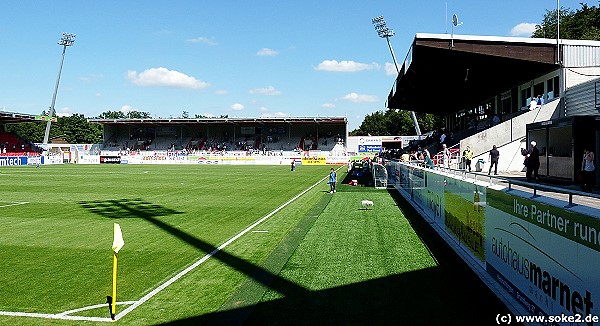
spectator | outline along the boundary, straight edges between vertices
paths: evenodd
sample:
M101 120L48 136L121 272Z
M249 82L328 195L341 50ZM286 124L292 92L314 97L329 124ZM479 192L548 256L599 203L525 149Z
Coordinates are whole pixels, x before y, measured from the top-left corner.
M538 171L540 166L539 155L540 155L539 150L536 145L537 145L535 141L530 142L531 147L526 157L526 177L528 182L534 181L537 182L539 181Z
M448 149L446 144L443 144L442 147L442 163L444 168L449 168L450 166L450 152Z
M499 152L496 145L493 145L493 148L489 151L490 165L488 175L490 175L492 170L493 167L494 169L494 175L497 175L497 167L500 153Z
M594 153L584 148L584 152L583 157L581 170L582 172L582 181L581 190L588 192L592 192L595 182L595 178Z
M529 110L534 110L536 108L537 104L537 99L533 96L532 96L530 101L529 104Z
M471 165L473 156L473 152L471 151L470 146L467 146L464 152L463 151L463 155L465 163L465 169L468 169L469 172L471 172Z

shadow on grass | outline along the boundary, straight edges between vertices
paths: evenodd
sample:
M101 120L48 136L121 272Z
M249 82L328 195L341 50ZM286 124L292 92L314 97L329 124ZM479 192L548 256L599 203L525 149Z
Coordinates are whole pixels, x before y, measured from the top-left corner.
M255 281L281 294L283 298L267 302L252 303L244 307L229 309L169 322L163 325L296 325L300 324L320 325L327 324L396 325L400 324L423 325L485 325L494 323L496 314L509 312L501 303L477 277L431 230L427 230L428 225L414 212L405 213L417 233L423 240L440 263L439 266L361 282L344 286L317 291L312 291L277 275L279 271L271 271L230 254L223 250L216 252L216 247L162 221L158 217L182 213L161 206L149 204L139 199L125 200L82 202L82 206L102 216L113 218L131 217L144 219L205 253L214 253L214 258L243 273ZM393 194L402 211L410 209ZM306 223L307 230L311 227L312 223Z
M263 285L268 286L274 278L279 277L253 264L228 253L223 250L219 250L213 245L193 236L162 221L155 217L159 217L181 213L174 210L157 205L150 204L139 199L122 199L120 200L95 201L91 202L80 202L81 205L95 213L110 218L125 218L129 217L138 218L142 218L206 254L213 253L212 257L247 275ZM271 287L279 292L285 294L291 291L296 292L304 290L294 283L281 279L277 287Z
M496 313L504 313L506 309L496 310L494 305L483 298L478 287L463 276L455 277L455 274L463 274L465 269L449 274L443 267L428 268L319 291L304 291L287 294L285 298L241 308L213 313L170 322L162 325L489 325L494 324ZM237 318L241 315L248 315L243 321Z
M94 213L104 217L117 219L124 218L143 218L167 216L172 215L181 214L183 213L162 206L146 202L141 199L117 199L115 200L91 201L85 201L79 202L80 205Z

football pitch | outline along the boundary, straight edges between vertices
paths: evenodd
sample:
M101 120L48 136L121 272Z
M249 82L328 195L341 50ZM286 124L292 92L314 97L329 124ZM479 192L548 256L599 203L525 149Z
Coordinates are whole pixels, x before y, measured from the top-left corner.
M446 283L454 281L445 274L387 191L339 184L337 193L329 195L325 178L331 166L300 166L293 172L286 166L147 165L62 165L37 168L28 166L0 168L0 325L56 325L105 324L111 321L106 296L111 295L113 223L120 223L125 244L119 253L116 323L127 325L192 324L386 324L412 320L419 324L465 320L457 306L473 304L461 300ZM373 200L374 206L366 211L359 203L364 199ZM345 178L345 166L338 171L338 182Z

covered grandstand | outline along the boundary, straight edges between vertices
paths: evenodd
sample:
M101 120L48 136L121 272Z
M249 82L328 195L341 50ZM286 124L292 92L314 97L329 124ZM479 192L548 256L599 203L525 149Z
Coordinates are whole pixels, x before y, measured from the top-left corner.
M28 140L20 138L20 137L13 133L5 131L5 125L19 123L42 121L40 116L11 112L0 112L0 155L5 156L36 156L40 155L41 150L35 145Z
M562 39L559 45L555 39L418 33L415 37L387 99L387 107L443 116L445 125L431 141L423 145L433 154L438 153L441 148L440 134L444 134L448 148L461 154L468 145L474 153L473 162L487 161L489 151L495 144L503 155L497 168L504 173L517 173L523 170L520 148L527 148L530 141L535 139L540 149L542 166L539 173L546 178L574 182L578 171L584 144L598 154L600 147L596 134L600 132L594 125L583 132L574 134L573 147L568 140L567 150L556 153L553 149L565 147L562 143L568 131L545 135L527 132L527 125L538 123L550 124L557 119L576 116L585 116L594 120L600 115L597 108L600 49L600 41ZM423 98L431 97L432 93L438 101L437 105L424 105ZM460 168L461 158L457 155L450 160L453 168ZM541 104L529 106L533 98L539 98Z
M288 117L284 118L208 118L186 119L91 119L90 122L102 124L104 128L102 148L103 152L114 152L148 150L159 151L213 152L229 151L262 152L315 151L326 152L339 151L343 149L347 135L347 119L343 117L320 117L298 118Z

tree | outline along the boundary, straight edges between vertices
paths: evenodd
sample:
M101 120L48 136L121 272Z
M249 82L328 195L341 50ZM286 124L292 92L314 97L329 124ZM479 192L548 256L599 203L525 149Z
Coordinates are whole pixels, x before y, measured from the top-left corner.
M57 120L55 126L58 131L59 135L63 136L68 143L81 144L94 144L102 141L102 126L99 124L95 124L91 123L81 114L76 113L68 117L62 117Z
M360 127L350 132L350 136L357 136L376 135L380 136L411 135L415 134L414 124L409 111L390 109L386 111L378 111L366 116ZM422 132L426 132L434 130L442 126L443 118L430 114L417 114L417 118Z
M35 143L39 143L43 142L45 131L46 122L38 121L40 122L31 122L15 124L8 124L5 126L7 132L11 132L16 134L21 138Z
M125 119L126 117L124 112L120 111L110 111L110 110L102 113L97 117L100 119Z
M600 8L581 3L581 8L574 11L570 9L560 8L560 38L567 39L590 40L600 40ZM533 38L557 38L557 12L555 8L554 10L546 10L542 23L536 26L536 30L532 35Z

